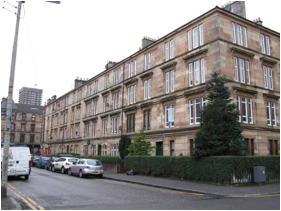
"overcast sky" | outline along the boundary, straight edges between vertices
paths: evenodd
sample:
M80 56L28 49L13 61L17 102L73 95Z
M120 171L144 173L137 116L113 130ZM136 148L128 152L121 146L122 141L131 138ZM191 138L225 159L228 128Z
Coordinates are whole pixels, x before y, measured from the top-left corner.
M19 89L23 87L39 88L43 90L43 104L54 95L59 97L72 89L75 78L91 78L104 70L107 61L120 61L134 53L141 47L141 40L145 35L156 39L164 36L170 32L215 7L223 5L228 1L155 0L104 0L100 1L72 0L62 1L60 5L38 1L26 1L21 15L15 76L13 97L14 101L18 102ZM16 16L11 12L1 7L16 11L12 6L2 1L0 11L0 87L1 97L7 97L14 35L15 31ZM281 28L280 19L280 1L264 1L250 0L245 2L247 19L252 20L261 17L264 26L278 32ZM7 1L14 6L18 4L14 1Z

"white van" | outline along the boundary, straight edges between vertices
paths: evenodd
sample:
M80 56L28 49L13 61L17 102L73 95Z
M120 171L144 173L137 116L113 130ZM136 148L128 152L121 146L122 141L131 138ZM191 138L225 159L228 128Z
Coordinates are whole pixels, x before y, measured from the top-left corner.
M26 180L28 179L31 172L31 158L30 149L27 147L9 147L8 166L8 177L13 176L24 176ZM3 148L1 148L1 162L2 164L3 156Z

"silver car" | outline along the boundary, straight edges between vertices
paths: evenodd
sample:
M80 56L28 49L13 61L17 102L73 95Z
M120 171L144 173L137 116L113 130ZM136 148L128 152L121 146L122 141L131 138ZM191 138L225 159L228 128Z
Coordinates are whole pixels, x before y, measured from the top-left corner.
M89 175L96 176L100 178L102 178L104 172L103 167L100 161L93 159L80 159L76 162L73 162L73 163L72 167L71 165L68 171L68 175L79 175L80 178L82 178Z

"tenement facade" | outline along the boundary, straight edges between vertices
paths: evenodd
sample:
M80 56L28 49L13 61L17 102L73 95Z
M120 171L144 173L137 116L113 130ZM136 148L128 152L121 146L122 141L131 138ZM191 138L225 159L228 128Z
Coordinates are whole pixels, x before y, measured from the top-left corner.
M44 139L49 153L67 152L78 153L82 155L118 155L118 144L121 134L126 134L132 137L143 128L147 136L146 140L156 147L154 155L190 155L193 145L195 134L199 127L200 118L199 110L203 108L206 102L205 86L211 73L215 70L226 76L229 80L228 86L241 114L238 121L242 122L244 130L243 135L250 148L250 155L270 155L279 154L280 132L279 118L280 114L280 34L263 26L261 20L251 21L242 16L235 14L236 10L226 10L222 8L216 7L211 10L157 40L144 38L142 49L118 63L110 62L106 65L106 70L86 81L82 81L72 90L58 98L54 97L48 101L46 108L45 129ZM235 2L232 8L240 7L237 11L245 10L244 5L240 6Z
M13 104L13 115L11 125L10 144L16 146L28 146L32 154L40 154L40 145L42 141L43 123L43 115L45 108L42 106L31 105L19 104ZM7 100L6 98L2 98L1 105L1 143L3 143L5 138L5 122L6 118Z

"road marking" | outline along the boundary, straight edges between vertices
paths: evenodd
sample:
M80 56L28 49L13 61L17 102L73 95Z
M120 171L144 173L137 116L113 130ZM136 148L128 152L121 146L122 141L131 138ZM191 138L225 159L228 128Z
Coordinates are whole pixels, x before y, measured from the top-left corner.
M233 195L227 196L225 197L232 198L252 198L267 197L276 197L281 195L279 194L272 194L268 195Z
M187 192L179 191L174 191L172 192L183 194L193 195L202 196L206 194L194 193Z
M26 197L27 199L35 205L37 205L37 203L30 198L28 197Z
M16 193L14 190L10 189L10 191L11 191L17 196L21 199L33 210L37 210L30 202L23 197Z
M45 210L44 207L40 206L37 207L41 210Z
M19 191L14 187L10 184L8 182L8 186L10 187L7 187L9 190L21 199L33 210L37 210L38 209L31 204L37 205L37 203L35 201L28 197L24 198L24 197L20 195L20 191ZM39 210L45 210L45 208L41 206L38 205ZM25 194L21 194L24 195L25 197Z

